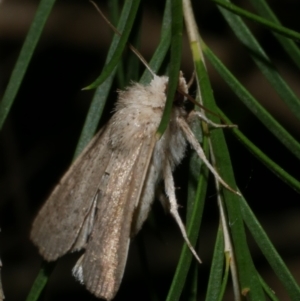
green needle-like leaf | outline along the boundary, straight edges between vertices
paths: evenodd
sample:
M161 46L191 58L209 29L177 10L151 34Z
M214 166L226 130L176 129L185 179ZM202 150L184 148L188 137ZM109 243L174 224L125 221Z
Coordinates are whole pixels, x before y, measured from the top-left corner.
M228 213L229 222L232 223L231 231L238 269L240 278L240 282L242 291L246 291L251 290L247 294L250 301L263 300L263 292L258 279L252 275L255 274L255 268L253 264L247 243L246 236L241 213L239 206L239 197L226 189L222 189L226 206ZM236 187L231 163L224 136L221 130L210 131L210 134L217 166L215 166L222 177L230 187ZM200 61L196 61L196 71L198 78L201 78L201 92L205 107L212 111L216 111L216 105L215 105L211 87L207 75L204 64ZM211 120L217 123L219 122L216 117L212 117Z
M272 160L265 154L255 145L238 129L233 127L232 131L233 133L248 150L252 153L276 175L286 183L289 185L298 192L300 193L300 182L293 177L288 173L280 166L275 162ZM222 117L226 122L228 124L232 124L232 123L226 115L220 110L219 111L219 112Z
M259 247L283 285L287 291L291 300L296 301L300 300L300 288L296 281L275 249L267 235L255 217L249 206L243 198L241 198L240 203L243 216L246 224Z
M248 28L241 19L241 18L222 8L219 8L221 12L239 40L240 40L247 49L252 57L252 58L266 78L270 83L274 89L286 104L296 117L300 120L300 100L282 78L269 58L263 49L259 44ZM228 0L224 0L229 3L231 2Z
M240 16L245 17L248 19L260 24L269 29L275 32L287 37L295 40L300 41L300 33L297 32L277 24L269 21L259 16L249 12L231 3L227 3L223 1L217 0L211 0L214 2L224 8Z
M171 37L171 55L169 69L169 77L167 93L167 98L163 114L162 119L158 128L157 132L159 137L161 137L167 127L169 122L175 94L178 84L179 72L181 63L182 41L182 29L183 23L182 2L179 0L172 0L171 3L172 20L171 29L172 36Z
M277 39L290 58L291 58L299 69L300 69L300 55L299 44L296 44L293 40L286 38L279 34L274 33L274 35ZM276 16L271 9L268 4L265 0L250 0L250 1L259 13L265 18L271 21L276 24L281 25L281 24Z
M100 76L91 84L85 88L83 89L92 89L97 87L103 83L110 75L117 65L126 46L136 15L140 2L140 0L127 0L125 5L130 5L130 11L128 15L127 21L122 32L122 34L119 40L118 45L116 48L109 61L105 66Z
M208 286L207 289L205 301L218 301L220 297L222 282L222 280L224 272L224 242L222 229L223 228L219 227L216 240L211 266Z
M0 104L0 130L4 123L12 105L18 92L26 72L29 64L46 22L54 4L56 0L41 0L34 18L21 50L20 54L17 61L10 78L8 85L6 89L2 100Z
M108 77L96 90L88 112L75 152L74 157L75 158L79 155L88 143L92 138L95 133L105 105L117 68L116 66L111 72ZM126 24L130 14L131 8L131 0L125 2L117 28L122 32ZM117 48L120 45L118 44L120 37L115 34L108 52L106 62L110 61Z
M50 262L43 261L42 266L36 279L32 286L30 291L26 299L26 301L37 301L39 298L44 288L48 281L50 276L54 269L56 265L56 262Z
M291 152L300 160L300 143L293 138L275 119L270 113L266 111L252 95L248 91L233 75L217 57L213 53L207 46L203 46L203 51L214 67L222 77L232 90L255 116L259 119L272 134L277 137L279 142L280 142Z

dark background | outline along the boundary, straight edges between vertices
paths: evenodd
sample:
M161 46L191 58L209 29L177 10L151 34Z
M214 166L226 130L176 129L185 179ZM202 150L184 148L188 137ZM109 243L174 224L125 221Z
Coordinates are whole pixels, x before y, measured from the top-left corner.
M3 264L2 278L6 300L24 300L39 270L41 259L36 249L29 240L29 233L32 221L39 208L70 163L93 93L80 90L100 75L111 38L111 31L88 1L73 1L57 1L46 25L12 109L0 134L0 252ZM226 135L238 185L276 247L297 280L300 281L300 243L299 236L300 212L299 195L280 180L254 157L231 135L229 130ZM148 222L132 244L124 278L116 300L123 300L127 297L133 300L150 300L151 294L147 285L147 277L151 278L153 287L161 301L165 298L176 266L182 242L181 234L170 216L164 214L158 201L154 207L156 228ZM213 4L208 1L199 1L193 5L202 37L234 74L284 126L299 140L299 124L259 72L242 46L238 42ZM299 180L299 161L278 142L236 98L212 68L208 66L216 100L245 134L275 161ZM0 3L0 90L3 94L39 1L11 0ZM67 297L73 300L94 299L71 275L71 270L79 254L71 254L60 260L46 291L46 300L63 300ZM201 233L199 253L204 262L199 268L199 293L204 295L218 220L218 211L212 183L208 194ZM296 94L300 96L299 72L270 34L258 25L248 22L252 30ZM163 5L158 1L145 1L142 11L142 26L141 53L149 60L159 40ZM299 15L300 1L273 1L269 3L285 26L300 31ZM289 300L258 249L249 236L249 242L255 263L261 273L282 300ZM184 213L185 199L185 183L183 175L186 171L187 158L176 171L176 186L181 188L178 192L178 200ZM188 79L193 70L192 60L186 36L184 36L182 69ZM118 85L115 81L103 120L108 120ZM146 275L139 250L145 244L150 276ZM252 10L248 1L238 1L239 6ZM106 3L100 2L102 8L107 15ZM230 288L226 299L231 300Z

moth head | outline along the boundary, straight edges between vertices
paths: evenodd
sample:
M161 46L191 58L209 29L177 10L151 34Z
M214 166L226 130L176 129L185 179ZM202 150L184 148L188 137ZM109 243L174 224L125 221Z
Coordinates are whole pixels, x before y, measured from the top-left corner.
M179 76L178 85L177 89L175 93L173 102L174 106L179 107L177 108L182 108L186 111L189 112L194 108L194 104L187 98L188 94L188 85L185 78L184 77L182 71L180 71ZM167 92L168 84L166 84L166 88L165 92Z

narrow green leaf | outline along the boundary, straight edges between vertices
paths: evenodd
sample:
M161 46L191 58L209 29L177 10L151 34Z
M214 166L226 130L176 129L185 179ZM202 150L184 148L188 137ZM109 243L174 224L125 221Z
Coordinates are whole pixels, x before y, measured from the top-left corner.
M272 301L280 301L275 294L275 293L268 285L260 275L258 275L263 288L264 288L264 290L269 297Z
M190 269L188 274L186 283L185 288L185 289L182 294L186 301L196 301L198 300L197 296L198 286L199 288L198 281L198 268L197 264L194 264Z
M300 288L296 281L288 269L276 250L265 232L254 215L244 198L240 198L240 203L241 209L243 216L245 222L253 237L271 266L283 285L287 291L291 300L296 301L300 300Z
M269 58L258 42L244 23L241 18L237 16L223 8L219 8L219 9L237 37L247 49L253 60L278 94L297 118L300 120L300 100L282 78ZM228 0L223 0L229 3L231 2Z
M297 32L277 24L267 20L266 19L252 13L243 9L231 3L227 3L223 1L217 0L211 0L220 6L238 15L246 18L257 23L258 23L267 28L282 35L295 40L298 41L300 40L300 33Z
M238 202L239 198L234 194L222 188L225 202L229 217L229 221L232 225L230 229L231 231L236 259L240 283L242 289L242 293L247 293L248 300L263 300L264 295L261 286L257 277L253 277L253 273L255 276L255 268L252 261L247 244L244 226ZM216 106L214 101L213 94L208 77L206 69L204 64L200 42L193 20L189 19L187 23L189 36L191 40L190 45L194 59L195 69L201 94L201 98L208 110L216 111ZM216 168L219 172L221 176L230 186L234 188L236 187L231 164L223 133L221 130L209 131L205 125L204 130L205 135L210 135L211 138L212 150L214 154ZM194 18L190 11L190 6L187 2L185 6L186 9L185 14L186 18ZM212 121L217 123L218 121L216 117L212 117Z
M207 288L206 296L205 301L215 301L219 300L222 283L223 274L224 266L224 247L223 232L221 227L219 227L218 230L215 244L212 262L210 272L209 280Z
M30 291L26 299L26 301L37 301L39 298L44 288L48 281L48 280L56 265L56 262L49 262L43 261L42 266L36 279L33 285L32 286Z
M232 225L230 229L231 231L236 258L239 274L241 287L242 291L249 291L247 295L249 299L254 301L259 300L263 300L263 292L257 277L252 276L256 274L254 265L252 261L247 243L246 236L241 213L239 206L239 197L226 189L222 189L223 194L226 207L228 212L229 222ZM229 186L235 188L236 186L229 154L222 129L209 132L211 138L218 171L221 176ZM198 60L199 61L195 61L196 73L199 79L201 86L201 94L205 107L212 111L216 111L216 107L213 96L207 73L203 62ZM217 117L213 116L212 121L219 123Z
M88 143L92 138L96 130L104 108L116 71L117 67L115 67L111 72L109 76L96 90L88 112L86 118L75 152L74 159L79 155ZM131 8L131 1L126 1L123 7L119 22L117 26L118 30L122 32L126 24L130 14ZM110 61L117 47L120 37L115 34L108 52L106 62Z
M116 28L117 26L120 15L120 4L118 0L112 0L107 2L108 7L109 11L110 21ZM115 76L119 85L119 89L120 88L124 87L125 83L125 74L123 64L123 60L118 61L117 70L112 73L116 72ZM120 32L124 30L124 26L123 24L122 29L119 30ZM106 64L110 61L107 59L105 63ZM125 6L126 8L126 2L125 4L124 8ZM119 37L118 35L118 39L119 41Z
M3 99L0 104L0 129L1 129L5 121L8 114L17 94L29 64L46 22L54 4L56 0L41 0L30 28L23 45L19 56L10 78L8 85L4 93Z
M151 68L154 73L157 73L165 57L170 46L171 40L171 24L172 20L171 15L171 0L167 0L166 3L162 24L160 42L157 48L156 49L154 54L149 64ZM141 85L142 84L148 84L152 78L153 77L151 73L146 68L140 80Z
M124 62L125 62L126 71L124 75L126 80L124 86L118 87L122 89L124 88L124 87L129 85L132 81L136 82L139 80L140 74L140 59L134 52L129 49L129 51L126 55ZM138 49L140 48L141 36L142 23L142 19L141 8L138 13L134 22L132 30L130 34L130 38L131 44L134 48Z
M112 84L116 69L114 69L112 73L96 90L89 108L88 114L87 114L84 125L79 138L73 158L74 161L87 145L92 138L97 128L100 119L102 115L103 111L107 98L109 92Z
M299 159L300 159L300 143L293 138L260 104L248 91L233 75L213 53L203 42L203 51L211 63L232 90L243 102L248 108L265 126L285 147Z
M255 145L237 128L233 128L232 131L234 134L247 149L252 153L264 164L277 176L281 179L292 188L296 190L296 191L300 193L300 182L293 177L289 174L280 166L272 160ZM228 124L232 124L232 123L226 115L219 109L219 113L226 122Z
M119 89L123 89L124 87L129 85L132 81L137 82L139 78L140 72L139 73L140 65L140 61L138 57L137 57L135 53L130 52L128 55L126 67L125 78L126 78L125 83L125 84L120 87L119 88ZM140 40L140 30L137 31L132 41L132 45L138 49L139 48Z
M118 0L111 0L107 2L109 13L110 18L110 22L115 26L117 26L118 21L120 16L120 5ZM125 5L126 7L126 4Z
M227 250L225 253L225 268L224 275L222 281L221 287L218 300L221 301L223 300L226 289L227 283L228 283L228 279L230 268L230 263L231 257L230 259L230 254Z
M245 292L249 290L247 295L249 299L254 301L259 300L264 300L261 286L257 277L255 278L256 272L250 253L247 242L243 221L239 204L240 197L227 190L223 189L224 200L228 214L228 221L232 238L240 282L241 290ZM211 135L216 158L219 168L219 172L223 179L232 187L237 187L233 184L234 182L233 173L231 164L223 134L221 131L214 131Z
M103 83L110 75L113 71L117 65L126 46L136 15L140 2L140 0L127 0L125 4L126 5L132 4L131 5L130 11L129 13L126 24L125 23L124 29L118 43L118 46L116 47L114 52L109 61L105 66L102 71L100 76L91 84L85 88L83 89L91 89L95 88Z
M300 67L300 52L299 47L295 42L290 39L288 39L278 34L274 34L274 35L277 39L283 48L298 67L299 69ZM251 2L259 13L265 18L270 20L274 23L281 25L281 24L278 19L272 11L269 6L265 0L250 0Z
M158 128L157 132L160 138L161 137L168 125L171 113L175 92L177 88L178 84L179 72L181 63L182 41L183 12L182 11L182 2L179 0L171 0L171 12L172 16L171 33L172 33L171 40L171 53L169 69L169 79L167 93L167 98L163 114L162 119Z

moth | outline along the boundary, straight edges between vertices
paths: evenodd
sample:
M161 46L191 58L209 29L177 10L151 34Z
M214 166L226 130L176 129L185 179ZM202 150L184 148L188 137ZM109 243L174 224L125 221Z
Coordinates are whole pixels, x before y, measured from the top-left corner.
M184 225L178 213L172 171L183 159L188 142L218 180L227 188L232 190L219 175L209 162L190 128L191 123L200 117L214 127L224 127L213 123L198 111L187 111L186 106L188 89L186 81L180 72L176 95L174 101L169 125L159 141L156 134L165 106L168 77L154 75L150 84L145 86L135 82L124 90L118 92L118 98L112 118L96 135L82 153L71 166L50 195L34 221L31 233L31 239L38 248L41 255L48 261L53 261L70 252L85 250L73 269L73 274L95 296L109 300L113 299L119 288L125 268L130 240L141 228L147 217L155 196L157 184L163 180L166 194L169 201L170 213L175 219L187 244L196 258L200 260L188 239Z

